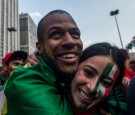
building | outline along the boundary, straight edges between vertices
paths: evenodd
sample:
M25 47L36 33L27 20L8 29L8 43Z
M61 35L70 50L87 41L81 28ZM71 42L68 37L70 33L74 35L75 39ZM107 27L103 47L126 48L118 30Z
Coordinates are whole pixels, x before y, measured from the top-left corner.
M4 57L7 52L18 50L20 49L20 39L19 22L18 5L18 0L0 0L0 66L1 64L1 59Z
M20 23L20 49L27 52L29 54L35 51L36 47L36 44L35 46L37 39L37 28L34 22L31 17L30 17L28 13L23 14L23 13L19 15Z

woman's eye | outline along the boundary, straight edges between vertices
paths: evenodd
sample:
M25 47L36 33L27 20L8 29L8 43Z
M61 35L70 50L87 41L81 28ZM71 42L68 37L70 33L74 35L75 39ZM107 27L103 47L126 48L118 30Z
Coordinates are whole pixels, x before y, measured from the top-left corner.
M85 75L88 77L90 77L94 75L94 73L90 70L85 70Z

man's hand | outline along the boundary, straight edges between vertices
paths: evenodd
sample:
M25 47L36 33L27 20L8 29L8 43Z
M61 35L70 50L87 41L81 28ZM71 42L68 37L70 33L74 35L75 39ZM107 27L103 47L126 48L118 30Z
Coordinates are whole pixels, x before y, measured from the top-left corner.
M30 62L30 65L38 64L42 63L36 58L36 54L38 53L35 52L29 55L27 60L28 62L29 64Z

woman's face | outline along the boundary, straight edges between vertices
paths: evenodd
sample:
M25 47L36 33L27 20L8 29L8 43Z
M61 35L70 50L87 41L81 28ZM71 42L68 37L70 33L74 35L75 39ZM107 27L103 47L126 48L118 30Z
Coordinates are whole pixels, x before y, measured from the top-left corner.
M91 57L81 63L80 64L78 69L72 82L72 86L71 91L75 107L79 109L87 109L93 106L98 104L107 98L109 95L113 86L114 86L116 80L119 74L119 70L116 64L113 63L110 56L94 56L92 57Z

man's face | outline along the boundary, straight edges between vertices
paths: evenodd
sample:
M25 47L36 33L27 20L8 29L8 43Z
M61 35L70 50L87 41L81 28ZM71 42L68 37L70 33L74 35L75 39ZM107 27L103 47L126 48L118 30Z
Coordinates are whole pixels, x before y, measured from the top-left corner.
M70 74L74 73L76 70L78 66L78 62L81 55L82 49L83 47L82 42L80 38L80 31L77 26L72 19L68 14L62 13L64 14L53 14L47 17L46 21L44 24L44 34L43 32L44 43L41 43L42 51L43 54L46 62L49 63L51 62L50 66L59 71L63 73Z
M10 77L9 76L13 70L17 68L18 66L23 65L24 65L24 61L25 60L21 59L17 58L19 59L15 59L11 61L10 61L8 65L4 65L3 68L5 72L6 76L6 77Z

